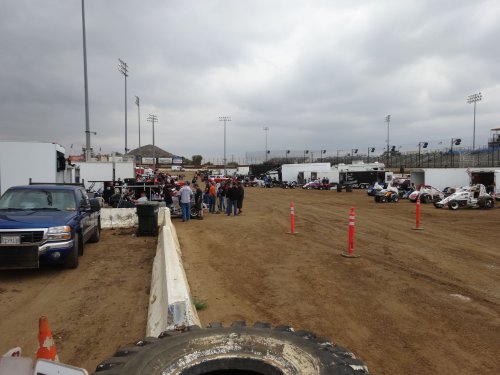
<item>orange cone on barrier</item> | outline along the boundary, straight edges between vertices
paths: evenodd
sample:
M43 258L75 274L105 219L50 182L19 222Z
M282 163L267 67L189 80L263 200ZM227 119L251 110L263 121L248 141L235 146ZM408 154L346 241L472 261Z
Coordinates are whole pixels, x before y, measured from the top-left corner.
M39 318L39 336L38 334L39 347L36 354L36 359L44 359L59 362L59 359L57 354L55 345L51 331L49 325L47 317L43 316Z

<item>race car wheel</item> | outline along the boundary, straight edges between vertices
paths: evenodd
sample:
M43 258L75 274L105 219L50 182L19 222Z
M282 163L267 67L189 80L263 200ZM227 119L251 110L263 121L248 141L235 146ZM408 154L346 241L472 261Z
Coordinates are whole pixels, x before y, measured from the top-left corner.
M488 198L485 199L484 204L484 208L486 209L490 209L494 207L494 201L493 199L488 197Z
M368 369L363 362L355 358L351 352L307 331L295 331L289 326L279 326L273 329L270 324L258 322L252 327L247 327L244 321L233 322L230 327L224 327L219 323L211 323L207 329L201 329L196 326L187 327L180 331L165 331L157 338L147 338L138 342L133 346L126 347L116 352L114 356L98 365L95 372L101 375L122 374L120 375L149 375L172 374L183 375L206 374L250 374L254 375L315 374L369 374Z
M397 203L399 200L399 196L396 194L395 194L391 197L391 201L395 203Z
M454 200L453 200L448 203L448 205L449 209L453 210L457 210L460 206L459 202Z

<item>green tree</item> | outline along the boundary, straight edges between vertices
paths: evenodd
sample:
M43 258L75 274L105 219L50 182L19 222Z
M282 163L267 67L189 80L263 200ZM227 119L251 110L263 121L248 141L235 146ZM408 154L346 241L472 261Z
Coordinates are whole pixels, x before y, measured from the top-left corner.
M227 165L229 167L238 167L238 163L233 161L234 162L228 162Z
M200 155L193 155L192 157L192 161L195 166L200 166L202 163L203 157Z

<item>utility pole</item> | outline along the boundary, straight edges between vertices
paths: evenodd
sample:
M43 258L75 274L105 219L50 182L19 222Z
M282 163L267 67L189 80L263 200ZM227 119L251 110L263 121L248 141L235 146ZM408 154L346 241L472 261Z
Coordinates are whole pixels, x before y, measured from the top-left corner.
M472 150L473 158L473 166L475 166L475 154L474 156L475 148L475 143L476 115L476 104L477 102L482 100L482 96L481 92L470 95L468 96L467 103L469 104L473 103L474 105L473 126L473 146Z
M389 128L391 117L391 115L390 114L385 117L385 122L387 122L387 153L386 157L387 161L387 166L389 163L389 144L390 140L389 135Z
M127 83L128 71L128 67L127 63L120 59L118 59L119 61L118 69L120 73L124 75L125 87L125 101L124 99L125 107L125 154L129 153L128 152L127 133Z
M264 126L263 129L265 132L265 159L266 163L268 159L268 143L267 145L269 127L268 126Z
M85 107L85 122L86 126L85 130L86 136L85 159L87 161L89 161L91 156L91 150L92 152L91 145L90 134L91 134L89 122L89 111L88 88L87 65L86 42L85 16L84 0L80 3L82 4L82 20L83 42L83 48L84 70L84 85Z
M155 122L158 122L158 119L156 115L154 115L150 114L147 119L147 121L152 123L152 127L153 143L153 170L156 171L156 164L155 145L155 132L154 130L155 126Z
M224 157L223 161L224 167L224 174L226 177L227 173L227 169L226 164L227 164L226 153L226 122L227 122L231 121L231 117L227 116L219 116L219 121L223 121L224 123Z
M140 98L137 96L135 96L136 99L135 104L137 105L138 111L138 132L139 130L138 137L138 142L139 154L140 158L142 159L141 145L141 137L140 130L141 132L140 125ZM141 159L141 163L142 163L142 161Z

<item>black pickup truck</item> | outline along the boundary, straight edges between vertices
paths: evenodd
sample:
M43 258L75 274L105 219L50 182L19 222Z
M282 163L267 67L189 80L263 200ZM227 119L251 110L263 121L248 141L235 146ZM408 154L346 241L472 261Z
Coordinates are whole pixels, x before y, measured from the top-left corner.
M0 269L38 268L41 263L57 263L69 268L77 268L79 261L79 256L83 255L85 242L98 242L100 238L100 202L96 199L90 199L83 185L63 184L31 184L33 185L11 187L0 197Z

